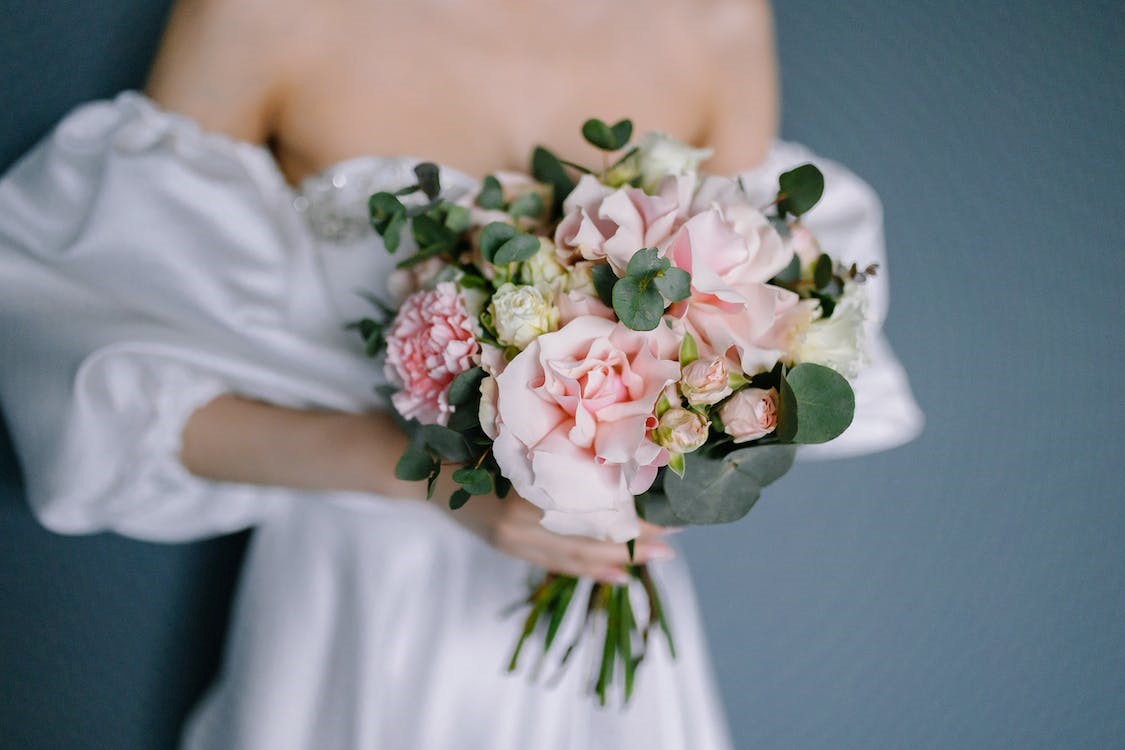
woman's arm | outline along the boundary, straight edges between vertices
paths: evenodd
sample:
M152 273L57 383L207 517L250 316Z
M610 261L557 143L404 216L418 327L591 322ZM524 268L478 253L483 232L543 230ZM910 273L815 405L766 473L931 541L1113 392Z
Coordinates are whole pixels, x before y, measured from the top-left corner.
M409 500L424 499L424 483L398 481L392 469L408 440L387 413L354 414L286 408L226 394L214 400L191 415L184 430L181 460L190 472L212 480L283 486L312 491L356 491ZM622 568L630 562L624 545L555 534L541 527L539 509L514 494L503 500L489 496L475 497L451 516L501 551L552 571L621 583L628 579ZM659 540L661 528L642 523L642 533L635 550L635 562L670 557L673 550ZM446 508L445 501L454 488L444 471L433 501Z

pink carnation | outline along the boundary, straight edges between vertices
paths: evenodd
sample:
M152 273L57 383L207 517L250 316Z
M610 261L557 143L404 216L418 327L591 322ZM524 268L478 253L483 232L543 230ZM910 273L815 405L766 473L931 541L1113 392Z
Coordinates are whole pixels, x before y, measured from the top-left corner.
M386 368L388 379L402 388L392 396L392 402L398 412L407 419L413 418L424 424L445 424L453 408L448 404L447 389L455 376L472 368L480 349L473 332L473 322L455 283L443 281L435 289L416 292L404 301L386 337L387 345Z
M652 413L663 388L679 379L678 338L664 325L651 332L632 331L623 325L595 316L578 317L560 329L537 338L497 376L499 424L493 451L498 464L519 494L546 511L542 525L558 533L577 534L620 542L636 537L638 526L633 497L649 488L660 466L667 464L668 453L649 438L657 420Z

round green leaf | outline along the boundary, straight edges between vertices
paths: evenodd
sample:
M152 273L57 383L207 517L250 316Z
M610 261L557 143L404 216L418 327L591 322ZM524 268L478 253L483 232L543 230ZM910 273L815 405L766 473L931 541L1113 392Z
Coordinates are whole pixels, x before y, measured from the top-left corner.
M538 253L540 246L539 238L527 233L517 235L496 249L491 262L497 266L501 266L530 259Z
M612 293L613 309L622 323L633 330L646 331L655 329L662 319L664 310L664 299L656 288L646 282L640 282L632 277L626 277L616 282Z
M633 129L633 124L631 120L627 119L623 119L613 125L611 128L614 138L614 151L623 148L629 141L632 135Z
M501 185L496 177L492 175L488 175L482 180L480 190L476 199L476 204L482 208L492 210L502 209L504 206L503 193Z
M617 150L617 138L612 128L603 121L596 118L591 118L582 125L582 135L590 144L602 150L609 151Z
M782 398L782 410L795 406L797 428L790 440L795 443L804 444L824 443L838 437L850 425L854 415L854 393L846 378L830 368L812 363L801 363L786 374L784 384L792 393L792 403L787 406Z
M833 279L833 263L830 257L826 254L821 254L815 262L813 272L814 285L817 290L822 290L829 286Z
M526 193L513 201L509 209L509 213L514 217L523 217L534 218L538 217L542 214L543 204L542 198L539 193Z
M603 303L608 306L612 306L613 302L612 294L614 286L617 282L618 278L612 267L608 264L600 264L592 267L591 272L593 282L596 292Z
M484 495L490 493L493 488L492 477L487 470L476 468L462 468L453 473L453 479L461 485L465 492L471 495Z
M463 436L459 433L446 427L436 424L421 425L420 434L425 444L431 448L444 458L453 461L467 461L470 457L470 452Z
M824 179L820 170L811 164L805 164L782 174L779 179L779 209L798 216L806 212L816 205L823 193L824 187Z
M749 512L760 496L762 489L785 474L792 465L796 450L792 445L768 445L741 449L720 458L709 457L698 451L686 455L686 469L683 479L670 472L665 474L664 489L672 513L685 524L715 524L730 523L743 517Z
M475 367L457 375L450 384L447 394L449 404L459 406L466 403L475 395L479 393L479 386L486 372L480 367Z
M653 283L665 298L673 302L685 299L691 294L690 287L691 276L685 271L678 268L669 268L654 277Z
M437 462L429 451L419 445L411 444L397 462L394 471L395 477L403 481L420 481L429 477L433 471Z
M486 261L493 262L493 256L498 249L517 235L519 231L513 226L505 222L491 222L483 228L480 238L480 244L482 255Z
M414 172L418 180L418 185L425 195L431 200L435 199L439 194L441 189L440 184L440 172L439 168L436 164L429 162L423 162L418 164L414 168Z
M449 502L449 507L454 510L461 508L470 498L472 496L462 488L459 488L452 493Z
M552 209L555 214L559 213L565 199L575 187L574 181L570 178L559 159L551 152L541 147L536 147L533 152L531 167L532 176L540 183L551 185L553 189Z
M626 267L626 276L633 277L639 280L650 278L660 272L669 268L671 264L667 258L660 257L658 248L642 248L632 255Z

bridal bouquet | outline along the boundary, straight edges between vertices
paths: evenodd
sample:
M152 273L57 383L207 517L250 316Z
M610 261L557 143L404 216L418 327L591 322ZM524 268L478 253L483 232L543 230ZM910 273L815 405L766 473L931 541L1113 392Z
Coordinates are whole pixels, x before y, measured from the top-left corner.
M475 495L517 493L543 510L542 525L556 532L632 544L642 518L663 525L731 523L748 513L764 487L789 470L797 444L831 441L850 424L855 400L848 382L861 364L864 311L863 281L875 268L844 267L823 251L799 218L821 198L824 177L809 163L781 175L775 200L755 206L738 180L698 173L698 165L711 154L651 133L629 148L633 126L627 119L612 125L593 119L583 125L583 136L604 153L601 168L587 168L536 148L529 175L502 173L485 177L472 194L445 197L435 164L417 165L415 186L370 196L370 220L390 253L405 252L389 284L398 306L355 323L371 356L384 356L390 401L413 438L394 470L400 479L428 482L431 496L440 472L450 471L458 487L448 502L456 509ZM659 628L675 653L656 585L644 565L630 568L636 587L595 583L585 598L583 633L595 630L603 640L601 662L592 684L603 705L611 682L620 680L627 701L651 633ZM513 668L528 637L541 633L544 653L551 648L578 587L577 579L548 573L526 601L530 608L509 667Z

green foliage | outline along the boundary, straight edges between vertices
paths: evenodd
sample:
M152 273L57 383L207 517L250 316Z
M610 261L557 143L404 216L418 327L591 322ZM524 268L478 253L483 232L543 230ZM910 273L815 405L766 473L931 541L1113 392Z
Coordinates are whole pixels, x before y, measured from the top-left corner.
M826 289L833 280L833 263L830 257L826 254L821 254L814 263L813 272L813 279L816 290Z
M796 450L793 445L774 445L755 446L739 449L720 457L710 456L701 450L685 455L686 468L684 478L668 472L664 478L664 490L672 516L684 524L715 524L730 523L743 517L749 512L760 496L762 489L785 474L792 465ZM646 501L646 519L648 515L648 505Z
M479 396L479 386L485 375L484 370L480 367L474 367L457 375L450 384L447 394L447 401L454 406L461 406L472 400L475 396Z
M538 253L540 246L539 238L533 235L525 233L519 233L496 249L493 255L492 262L496 265L501 266L530 259Z
M449 507L454 510L456 510L464 506L471 496L472 495L463 488L459 488L451 494L449 502Z
M441 191L440 180L440 171L438 166L429 162L423 162L415 166L414 172L418 180L418 186L427 197L431 200L435 200Z
M394 472L395 477L403 481L420 481L428 478L440 465L432 453L423 446L411 443L396 464Z
M479 241L482 254L487 262L494 263L494 255L499 248L517 236L520 232L513 226L505 222L491 222L483 228Z
M456 431L437 424L426 424L419 427L418 434L426 446L430 448L440 456L451 461L468 461L471 457L471 452L464 436Z
M787 213L799 216L805 213L815 206L822 196L824 188L824 180L823 175L818 168L811 164L804 164L779 176L778 209L780 215Z
M617 282L618 278L610 265L606 264L600 264L592 267L591 272L593 282L596 292L603 303L610 308L613 304L613 299L612 295L614 286Z
M396 195L388 192L377 192L370 197L368 203L371 226L384 240L385 246L389 252L394 253L400 245L401 233L406 221L406 208Z
M611 126L599 119L593 118L586 121L582 127L583 137L592 145L604 151L616 151L624 147L631 138L633 126L631 120L624 119Z
M543 213L543 200L539 193L531 192L521 196L511 203L509 209L509 213L514 217L538 218Z
M479 193L476 199L476 203L479 207L490 210L503 210L504 206L504 202L503 193L501 185L496 177L492 175L488 175L482 181Z
M493 488L492 475L487 471L480 468L466 468L455 470L452 476L455 481L460 484L462 489L470 495L484 495L490 493Z
M699 352L697 343L694 338L690 333L686 333L681 343L679 355L679 361L682 367L684 367L699 359Z
M788 265L779 273L774 277L773 281L782 284L792 284L796 282L800 279L801 271L801 265L799 257L794 252Z
M451 232L458 235L468 230L471 223L471 217L469 209L463 206L452 204L446 204L446 213L444 225Z
M679 301L690 295L690 275L681 269L672 268L669 259L660 257L657 248L646 248L638 251L631 258L626 268L626 275L614 283L611 296L612 306L619 319L632 330L653 330L661 321L666 304L664 300ZM596 287L599 280L595 277Z
M824 443L837 437L850 425L854 415L854 392L846 379L830 368L811 363L801 363L782 376L780 385L777 436L779 440L800 444Z
M531 166L531 173L536 181L551 186L553 191L552 214L557 215L561 213L563 201L571 193L575 186L574 182L567 173L562 163L553 153L542 147L536 147L533 152Z

